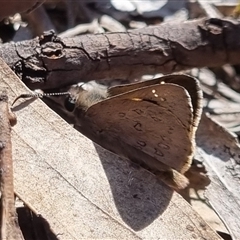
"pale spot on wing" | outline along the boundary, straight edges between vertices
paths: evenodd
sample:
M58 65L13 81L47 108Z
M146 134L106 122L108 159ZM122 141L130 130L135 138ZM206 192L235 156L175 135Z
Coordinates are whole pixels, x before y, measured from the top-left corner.
M161 152L163 151L158 150L160 149L154 148L154 154L159 156L162 157L165 155Z
M134 128L138 131L142 131L142 124L140 122L136 122L134 125Z
M158 96L158 94L157 94L155 89L152 89L152 93L155 95L153 96L157 98Z
M142 101L142 99L140 98L133 98L130 100L137 101Z
M131 110L133 111L140 115L143 113L144 113L144 111L140 109L133 109L135 110Z
M137 140L137 144L141 146L141 147L145 147L146 146L146 142L144 141L139 140L138 142Z
M161 148L166 149L170 149L169 145L164 144L162 143L158 143L158 146Z
M119 112L118 114L120 118L124 118L126 115L127 114L123 112Z

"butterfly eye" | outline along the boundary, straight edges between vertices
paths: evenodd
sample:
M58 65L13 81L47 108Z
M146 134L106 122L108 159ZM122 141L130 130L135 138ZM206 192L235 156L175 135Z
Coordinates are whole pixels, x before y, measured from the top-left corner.
M75 108L76 103L76 99L70 96L67 98L66 99L64 103L64 105L67 111L68 110L69 112L73 112Z

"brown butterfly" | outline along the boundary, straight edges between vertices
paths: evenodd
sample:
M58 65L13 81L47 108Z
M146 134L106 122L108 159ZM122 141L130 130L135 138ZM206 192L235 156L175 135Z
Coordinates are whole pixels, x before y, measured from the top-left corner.
M183 175L189 168L191 164L195 147L195 133L199 123L202 110L202 92L200 89L198 80L186 75L168 75L160 78L148 81L126 85L117 86L108 89L90 88L85 84L74 86L67 90L71 94L65 100L65 107L76 128L83 134L99 145L108 150L121 156L129 159L154 173L160 179L169 186L177 190L185 188L189 183L187 178Z
M75 128L96 143L108 150L139 164L152 172L168 185L175 189L180 189L185 188L188 184L188 179L183 175L189 168L191 164L195 147L195 134L200 118L202 110L202 92L196 79L186 75L169 75L156 79L138 83L113 87L105 91L97 88L86 89L85 85L70 88L69 91L71 95L66 101L66 107L72 115Z

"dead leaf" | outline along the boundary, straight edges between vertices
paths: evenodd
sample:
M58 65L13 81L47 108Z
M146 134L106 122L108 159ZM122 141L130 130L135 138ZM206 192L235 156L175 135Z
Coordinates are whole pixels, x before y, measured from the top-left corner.
M98 238L145 239L153 238L180 239L221 239L191 207L181 196L156 180L154 176L143 169L137 169L129 165L129 162L93 144L92 142L75 130L44 104L40 100L23 102L15 107L18 123L14 128L13 135L13 146L15 187L16 191L46 219L54 233L61 239ZM27 90L9 68L1 61L1 89L7 89L11 100L22 93L26 93ZM4 82L4 76L11 76L12 81Z

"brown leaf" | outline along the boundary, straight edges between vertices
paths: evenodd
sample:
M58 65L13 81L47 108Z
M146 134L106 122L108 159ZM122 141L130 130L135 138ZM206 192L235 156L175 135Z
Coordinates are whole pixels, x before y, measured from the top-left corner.
M57 234L59 239L100 238L146 239L153 238L178 239L190 239L194 238L221 239L204 221L179 194L172 192L169 188L157 181L155 177L143 169L137 169L129 165L129 162L95 145L89 140L71 127L39 100L33 101L29 101L18 105L14 108L18 119L18 124L14 127L13 138L15 181L15 190L29 203L48 221L52 230ZM27 90L6 65L1 62L1 79L11 75L11 81L5 82L1 80L1 89L7 89L12 100L18 95L27 91Z

